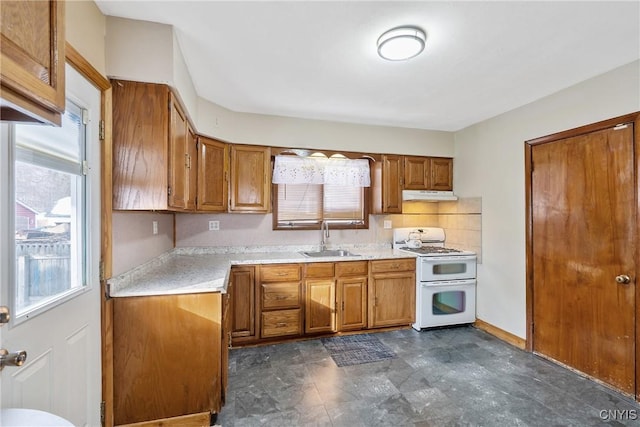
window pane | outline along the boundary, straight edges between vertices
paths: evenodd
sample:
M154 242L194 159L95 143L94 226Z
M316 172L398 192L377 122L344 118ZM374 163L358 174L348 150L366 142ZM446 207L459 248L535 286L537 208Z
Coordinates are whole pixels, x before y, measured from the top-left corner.
M15 165L16 195L15 206L16 308L18 314L26 311L35 306L39 306L75 288L83 286L82 235L79 221L81 201L81 177L18 161Z
M324 184L324 218L328 220L341 220L360 221L364 219L363 187L332 185Z
M277 216L278 222L284 225L290 222L307 222L316 223L322 221L322 185L312 184L279 184L278 189Z
M48 126L15 125L14 130L15 157L13 182L15 210L15 237L14 304L17 317L38 310L75 292L85 286L85 217L84 194L85 176L81 173L85 152L85 128L81 120L81 108L67 100L67 110L63 116L61 129Z

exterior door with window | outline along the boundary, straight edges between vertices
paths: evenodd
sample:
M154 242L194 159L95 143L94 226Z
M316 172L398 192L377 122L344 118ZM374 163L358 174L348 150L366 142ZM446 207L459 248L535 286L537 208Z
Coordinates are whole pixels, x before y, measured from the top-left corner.
M0 246L0 305L9 306L12 320L0 329L0 346L10 352L27 351L27 361L20 367L6 366L0 374L0 401L2 408L29 408L49 412L64 418L77 426L100 425L101 377L100 348L100 301L98 264L100 257L100 166L98 132L100 113L100 92L74 70L66 66L67 109L60 128L46 126L2 124L0 152L0 233L3 237Z

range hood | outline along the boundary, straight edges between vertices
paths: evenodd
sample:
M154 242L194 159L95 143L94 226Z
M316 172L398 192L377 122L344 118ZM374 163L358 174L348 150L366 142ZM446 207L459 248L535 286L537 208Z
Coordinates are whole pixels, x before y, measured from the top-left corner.
M402 197L403 201L430 201L434 202L441 201L456 201L458 198L454 195L453 191L438 191L416 190L402 190Z

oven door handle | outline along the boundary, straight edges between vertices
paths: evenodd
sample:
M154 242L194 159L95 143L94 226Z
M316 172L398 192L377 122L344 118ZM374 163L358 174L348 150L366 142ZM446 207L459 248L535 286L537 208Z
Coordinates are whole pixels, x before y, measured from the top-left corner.
M433 287L458 286L476 285L476 279L470 279L468 280L464 279L459 280L444 280L440 281L420 282L421 286L426 288Z

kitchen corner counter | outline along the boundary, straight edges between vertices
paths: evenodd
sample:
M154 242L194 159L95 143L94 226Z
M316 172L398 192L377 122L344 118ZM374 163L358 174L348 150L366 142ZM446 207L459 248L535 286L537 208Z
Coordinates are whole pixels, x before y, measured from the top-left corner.
M177 248L163 254L129 271L108 280L110 297L126 297L214 292L226 293L231 265L244 265L286 263L335 262L346 261L403 258L415 258L414 254L392 249L387 245L369 245L365 247L348 247L349 251L354 252L358 256L330 257L305 257L299 252L317 250L317 247L223 247Z

